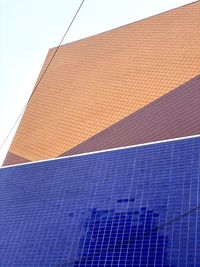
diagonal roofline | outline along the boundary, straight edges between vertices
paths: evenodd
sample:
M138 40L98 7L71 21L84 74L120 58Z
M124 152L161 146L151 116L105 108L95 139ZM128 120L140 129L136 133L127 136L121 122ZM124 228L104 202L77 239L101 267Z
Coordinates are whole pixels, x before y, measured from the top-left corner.
M154 15L148 16L148 17L137 20L123 25L118 27L109 29L99 33L85 37L82 38L74 41L68 42L70 43L63 44L58 47L62 48L60 47L67 46L73 44L77 42L80 42L88 39L94 37L105 34L109 32L114 31L116 30L130 25L133 24L139 23L145 20L148 20L154 17L156 17L169 12L175 11L175 10L183 8L187 6L192 5L198 2L200 2L200 0L195 0L195 1L182 5L178 7L174 8L158 13ZM49 51L52 50L56 49L58 46L54 46L50 48Z

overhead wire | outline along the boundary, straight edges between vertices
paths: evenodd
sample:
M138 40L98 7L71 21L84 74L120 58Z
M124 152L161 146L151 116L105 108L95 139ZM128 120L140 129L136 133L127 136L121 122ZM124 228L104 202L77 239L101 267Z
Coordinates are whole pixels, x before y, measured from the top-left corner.
M12 126L10 130L6 136L4 140L0 146L0 150L1 150L11 134L25 110L31 99L35 93L38 87L47 71L56 55L59 49L62 44L62 43L69 31L75 20L83 5L85 1L86 0L82 0L82 1L79 6L68 27L55 50L53 54L44 71L36 84L28 100L23 108L15 121Z

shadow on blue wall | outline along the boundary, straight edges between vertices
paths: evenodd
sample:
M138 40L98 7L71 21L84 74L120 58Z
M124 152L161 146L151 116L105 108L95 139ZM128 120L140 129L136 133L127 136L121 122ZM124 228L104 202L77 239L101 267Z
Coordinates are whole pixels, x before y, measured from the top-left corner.
M167 267L172 266L168 264L167 251L167 246L168 244L167 237L162 234L158 226L159 214L152 210L148 210L145 207L134 211L134 208L130 208L126 211L115 211L114 209L106 210L101 210L93 209L89 211L89 216L83 220L82 225L84 232L81 239L80 239L77 258L72 265L64 264L58 267L72 266L77 267L107 267L132 266L136 267L147 266L152 266L157 267L162 266ZM135 200L133 199L119 199L117 203L132 202Z

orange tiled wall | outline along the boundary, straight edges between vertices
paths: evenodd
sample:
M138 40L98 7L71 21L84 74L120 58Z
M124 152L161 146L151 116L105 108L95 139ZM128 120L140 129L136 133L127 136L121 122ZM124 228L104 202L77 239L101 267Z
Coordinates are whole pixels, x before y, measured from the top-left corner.
M95 36L62 46L59 50L48 70L38 87L28 106L12 143L10 152L30 160L37 160L55 157L78 145L85 140L160 97L194 77L200 73L200 1L135 23L133 23ZM51 49L48 54L41 73L54 53L55 49Z

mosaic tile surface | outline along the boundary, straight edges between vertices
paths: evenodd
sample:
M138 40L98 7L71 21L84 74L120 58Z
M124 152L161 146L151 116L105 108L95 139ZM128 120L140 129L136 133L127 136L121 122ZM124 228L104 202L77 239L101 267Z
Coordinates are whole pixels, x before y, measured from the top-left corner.
M115 267L119 266L150 267L196 267L200 265L200 219L199 214L200 172L200 137L168 142L82 156L67 158L0 169L0 266L5 267L91 267Z
M94 151L98 151L112 148L128 146L138 144L153 142L160 140L172 139L175 138L200 134L200 74L198 76L167 94L152 102L143 108L133 113L115 124L104 130L61 155L59 156L64 156L77 154ZM13 159L8 159L9 162Z
M13 154L31 161L56 157L64 153L117 122L130 115L200 74L200 36L199 32L200 24L200 1L193 3L113 30L63 46L59 50L27 108L9 151ZM40 75L42 74L56 48L52 48L48 54Z

